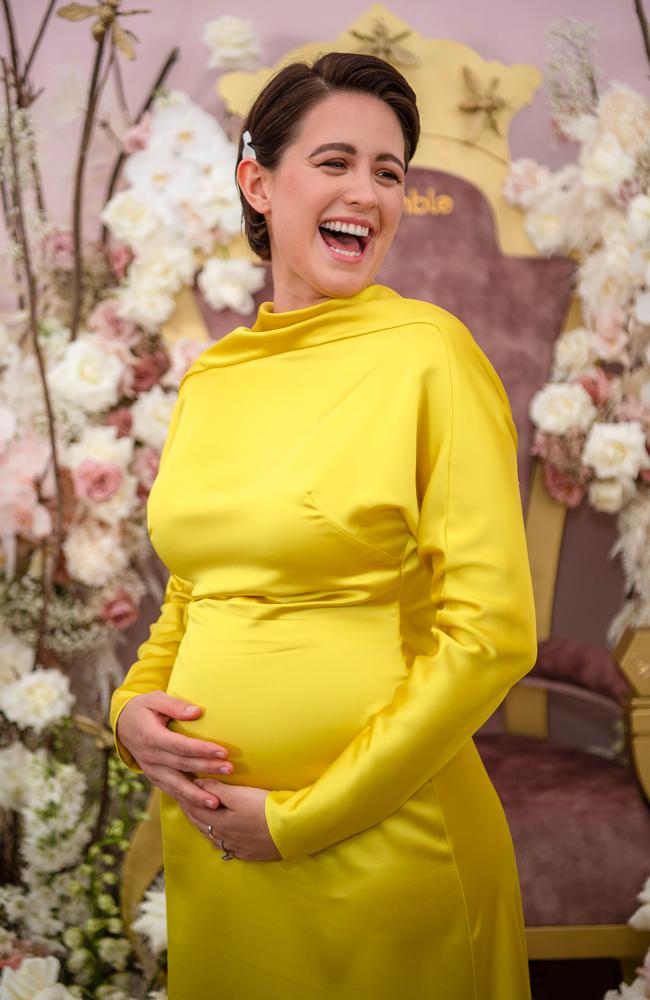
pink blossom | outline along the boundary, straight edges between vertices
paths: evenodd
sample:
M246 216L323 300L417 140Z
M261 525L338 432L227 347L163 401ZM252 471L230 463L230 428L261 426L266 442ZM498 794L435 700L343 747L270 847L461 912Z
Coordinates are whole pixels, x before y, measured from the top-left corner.
M47 266L55 270L70 271L74 264L74 247L73 236L71 232L55 228L44 235L41 245L41 250Z
M13 437L16 430L16 416L14 412L6 406L0 405L0 448L9 442Z
M13 951L6 958L0 958L0 970L5 967L17 970L25 958L32 957L37 957L43 952L40 947L37 948L31 940L22 940L14 938L12 944Z
M138 494L142 500L147 498L157 474L160 460L160 454L147 444L138 448L133 464L133 470L139 482L139 487L142 487L142 491L138 490Z
M132 386L135 393L141 393L146 392L159 382L161 375L169 368L169 360L165 351L157 350L153 352L145 354L138 359L132 370Z
M122 138L122 143L126 153L131 154L142 150L146 148L149 142L151 135L152 116L150 112L146 112L140 121L125 132Z
M34 543L49 535L52 529L52 523L49 510L41 504L33 485L21 482L17 479L11 480L6 475L0 482L0 522L2 526L2 533L6 535L19 535Z
M625 313L619 306L603 307L595 313L591 320L594 331L592 340L593 346L599 356L608 361L615 361L628 362L627 350L628 338L625 328Z
M585 495L585 486L577 482L569 476L558 469L550 463L546 463L544 467L544 483L551 497L571 508L577 507Z
M130 436L132 425L132 415L131 410L127 407L121 407L108 414L106 418L106 423L117 428L117 438Z
M606 402L610 394L610 380L601 367L597 367L595 376L587 375L581 376L577 381L584 387L591 397L594 405L600 406Z
M73 481L76 493L82 499L88 500L94 503L102 503L111 499L119 489L124 479L124 473L121 467L114 463L97 461L88 457L72 470Z
M137 326L130 321L122 319L117 312L117 303L115 299L109 298L102 301L95 307L88 320L89 327L96 332L99 336L107 341L117 341L129 347L135 345L139 340L141 336Z
M0 456L0 477L13 477L23 483L31 483L43 475L50 460L51 453L49 443L34 433L29 433L11 443Z
M134 254L131 248L127 244L119 242L110 247L108 251L108 259L109 265L116 279L119 281L123 279L130 264L134 258Z
M138 609L131 595L126 590L122 589L109 600L105 603L100 612L100 617L103 621L117 629L122 630L126 629L138 619Z
M185 336L172 343L169 350L171 362L171 366L161 381L166 387L177 388L183 376L196 359L209 345Z

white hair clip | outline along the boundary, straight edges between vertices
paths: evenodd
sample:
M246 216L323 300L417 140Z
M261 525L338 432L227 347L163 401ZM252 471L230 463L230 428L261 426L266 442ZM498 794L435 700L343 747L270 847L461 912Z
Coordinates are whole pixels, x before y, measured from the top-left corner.
M247 130L243 134L244 145L242 152L242 160L248 158L257 159L256 153L251 143L252 141L251 133Z

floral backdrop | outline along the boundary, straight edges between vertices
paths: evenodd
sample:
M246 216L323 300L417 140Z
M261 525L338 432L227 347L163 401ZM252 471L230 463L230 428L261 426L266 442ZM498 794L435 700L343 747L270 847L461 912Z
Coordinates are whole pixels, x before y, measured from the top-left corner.
M114 163L107 170L107 196L91 237L84 233L84 183L90 145L109 78L123 95L121 63L137 56L137 41L128 19L141 11L123 10L117 0L100 9L82 4L48 5L31 47L22 54L9 1L2 0L10 54L2 60L3 107L0 116L0 185L5 224L4 281L15 295L15 307L0 318L0 1000L139 1000L165 997L166 916L164 886L157 882L145 893L136 921L126 927L120 909L119 870L136 824L146 816L147 784L119 763L105 720L111 688L122 679L118 653L147 593L161 599L161 585L151 567L145 512L180 379L205 344L161 335L183 288L195 288L210 308L251 316L265 273L241 247L241 208L234 178L238 125L224 115L225 125L164 81L178 54L171 52L138 114L131 114L123 97ZM516 161L503 194L525 212L528 232L541 253L570 252L577 256L584 325L561 336L549 382L531 400L531 418L539 429L535 443L550 494L570 506L585 501L619 518L619 545L629 584L628 599L610 630L615 638L627 623L643 624L649 616L650 375L650 109L645 99L620 83L598 94L588 31L574 23L557 31L555 68L550 66L558 136L580 142L579 162L554 174L531 161ZM94 53L72 178L70 228L52 225L44 203L34 115L38 48L52 16L61 16ZM251 23L225 14L202 28L210 69L250 69L260 65L260 45ZM650 928L650 879L641 892L631 925ZM646 962L632 988L631 996L649 995L650 967Z

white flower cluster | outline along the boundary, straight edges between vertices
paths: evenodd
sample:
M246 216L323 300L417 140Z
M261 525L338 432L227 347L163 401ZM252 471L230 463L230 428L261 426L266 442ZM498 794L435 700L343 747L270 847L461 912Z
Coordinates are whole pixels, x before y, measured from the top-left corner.
M131 154L126 163L125 176L131 186L113 197L102 212L102 219L116 238L129 245L136 254L126 282L120 293L118 309L121 316L155 331L173 312L175 295L182 286L192 282L199 265L199 254L209 254L216 242L225 246L241 231L242 211L234 176L236 149L214 117L194 103L183 93L176 91L154 103L147 146ZM265 270L244 259L223 262L208 256L208 264L226 264L221 275L213 265L201 284L209 289L206 295L213 308L230 308L242 313L250 313L255 306L250 292L259 290L264 284ZM223 279L223 291L220 296L217 278Z
M74 697L71 692L69 678L57 669L36 668L0 688L0 710L7 719L23 729L30 728L39 733L68 716L74 702Z
M252 21L243 19L230 15L224 15L204 25L202 38L211 51L208 67L235 70L251 70L258 67L261 54L259 41Z
M139 914L132 925L133 930L142 935L147 939L151 951L155 954L159 954L167 948L167 920L166 897L164 889L151 888L146 893L139 907Z
M614 643L627 623L647 623L650 613L650 546L647 533L650 523L645 510L650 494L650 103L623 83L610 85L590 112L566 107L555 118L563 135L581 144L578 161L554 173L528 159L515 162L503 187L507 201L524 209L527 232L541 254L577 253L579 260L577 288L582 308L583 325L562 334L555 344L551 380L534 395L528 412L538 431L533 451L544 460L544 479L550 494L573 507L586 495L591 506L604 513L618 514L619 540L612 553L622 555L629 598L610 626L609 637Z

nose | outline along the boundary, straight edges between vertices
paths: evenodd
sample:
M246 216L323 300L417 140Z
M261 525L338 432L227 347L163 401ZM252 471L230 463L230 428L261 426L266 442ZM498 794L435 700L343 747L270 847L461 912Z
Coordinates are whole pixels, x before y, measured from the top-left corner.
M366 169L360 166L356 169L348 172L347 177L348 182L343 199L346 204L363 206L366 210L377 205L377 195L372 174Z

